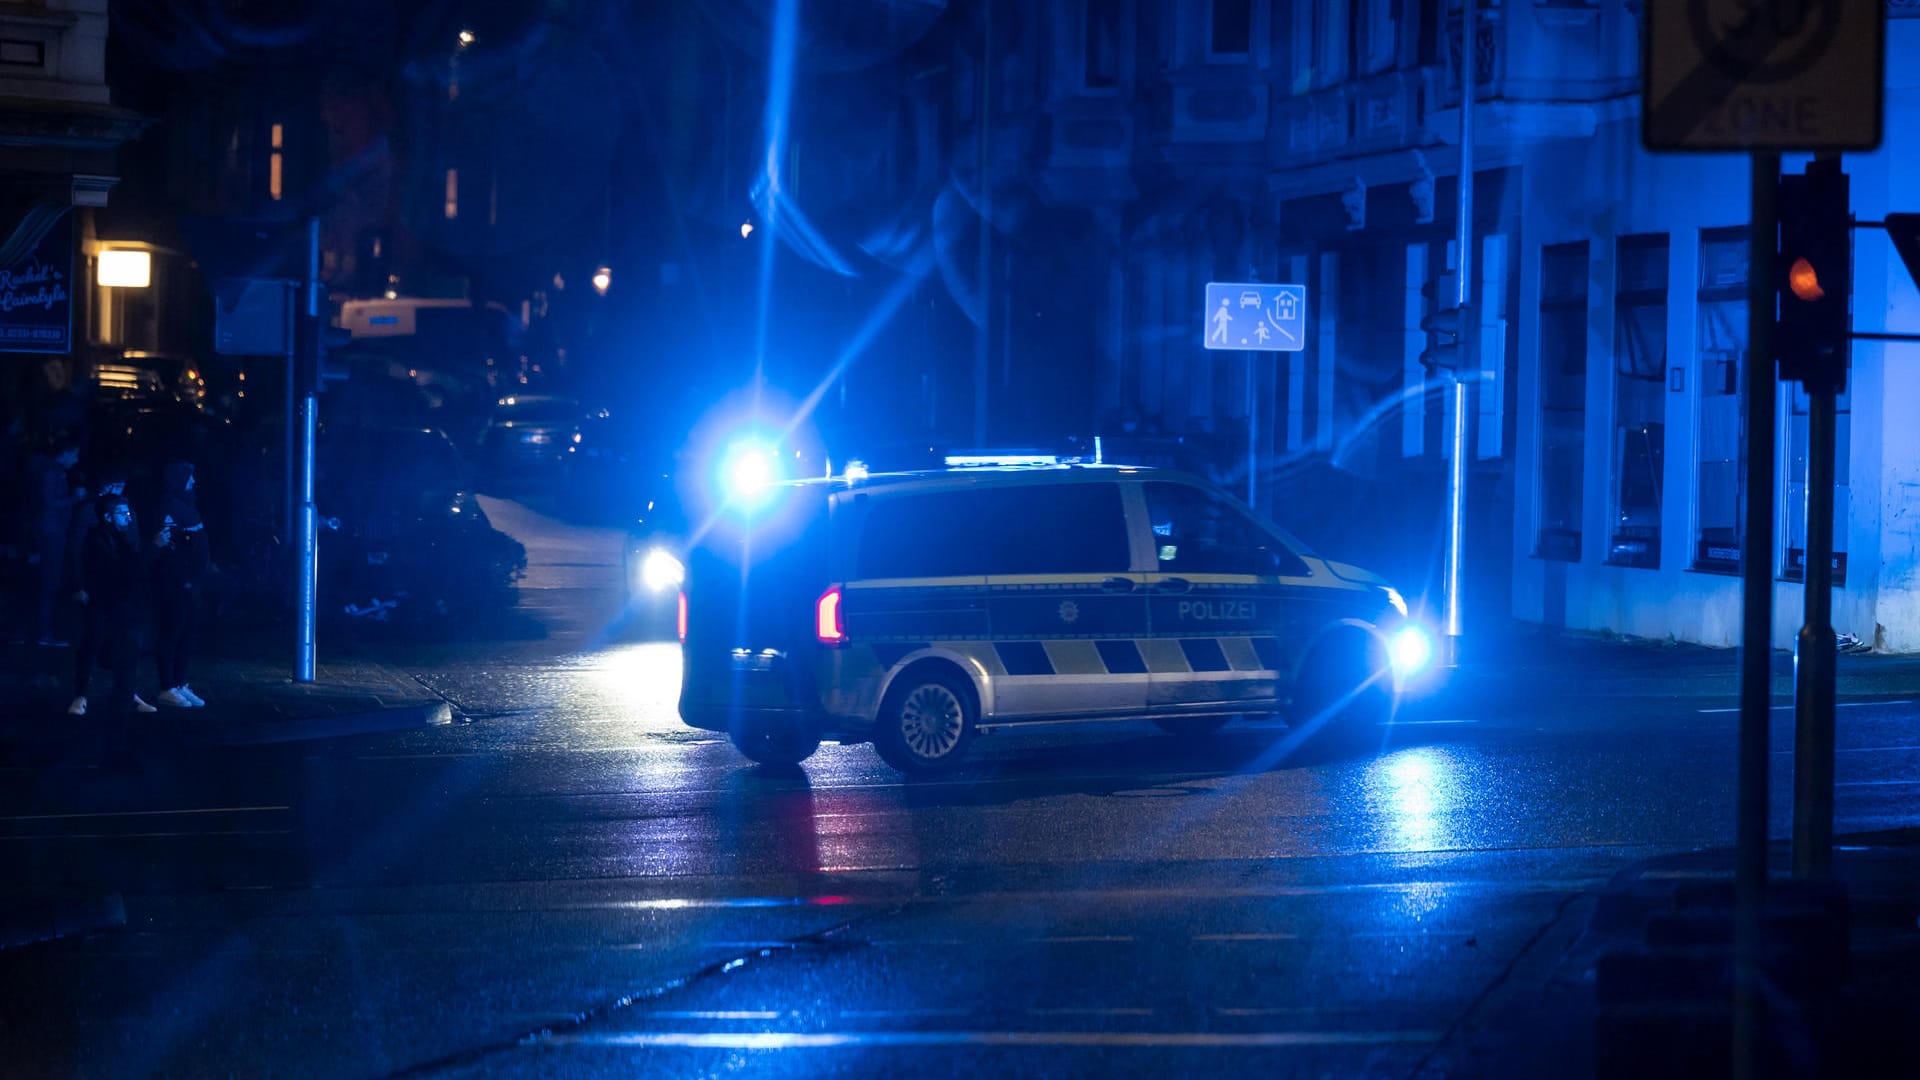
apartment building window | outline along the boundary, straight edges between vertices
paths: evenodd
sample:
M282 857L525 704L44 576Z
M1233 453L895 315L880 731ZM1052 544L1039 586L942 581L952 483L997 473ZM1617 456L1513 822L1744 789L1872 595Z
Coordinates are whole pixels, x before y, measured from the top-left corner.
M1089 89L1116 89L1120 80L1123 15L1123 0L1084 0L1084 86Z
M1354 55L1354 70L1361 75L1376 74L1390 70L1395 66L1397 48L1396 23L1393 0L1351 0L1354 25L1352 35Z
M1620 237L1617 250L1613 386L1612 493L1607 562L1650 569L1659 567L1664 473L1664 414L1667 385L1667 336L1666 332L1669 240L1665 235Z
M1582 551L1583 494L1585 461L1589 246L1585 241L1548 246L1542 253L1539 356L1540 384L1541 464L1539 472L1537 554L1543 558L1578 562Z
M1253 0L1210 0L1209 53L1213 58L1243 58L1251 54L1253 38Z
M457 219L459 211L459 194L458 169L450 168L445 171L444 216L448 220Z
M1702 231L1698 301L1698 344L1694 375L1697 385L1698 411L1696 434L1695 546L1692 565L1694 569L1737 574L1740 563L1740 534L1738 516L1742 491L1739 465L1740 389L1747 358L1747 229L1739 227Z
M280 201L283 197L283 171L284 129L281 123L273 123L270 128L269 189L270 198L275 201Z
M1808 423L1808 397L1800 383L1788 383L1781 386L1786 411L1783 472L1784 497L1780 506L1784 539L1780 577L1794 582L1805 578ZM1834 585L1844 587L1846 579L1847 522L1850 503L1850 445L1851 417L1850 390L1838 396L1836 404L1833 521Z

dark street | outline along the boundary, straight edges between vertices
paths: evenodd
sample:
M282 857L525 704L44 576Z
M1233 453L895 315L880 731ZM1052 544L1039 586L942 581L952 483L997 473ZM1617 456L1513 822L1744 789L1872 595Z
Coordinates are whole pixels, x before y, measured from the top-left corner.
M1604 672L1589 671L1585 692L1496 708L1442 695L1407 706L1377 757L1275 761L1284 725L1229 726L1208 742L1186 743L1152 729L1058 728L988 736L963 775L905 782L864 746L826 746L791 772L749 765L722 737L688 729L677 719L678 645L617 635L619 534L569 525L496 499L487 512L529 549L520 609L551 636L421 653L402 665L458 709L455 726L241 750L180 751L146 762L132 788L90 768L7 769L0 823L9 859L78 894L122 896L126 928L0 952L0 982L11 989L4 1051L8 1075L873 1075L1150 1074L1417 1075L1458 1062L1494 1013L1540 984L1585 919L1588 894L1636 859L1732 841L1734 716L1714 693L1609 694ZM1842 835L1919 825L1920 706L1850 702L1840 710L1837 829ZM1774 835L1787 832L1790 713L1775 711ZM1569 1052L1563 1073L1581 1076L1592 1064Z

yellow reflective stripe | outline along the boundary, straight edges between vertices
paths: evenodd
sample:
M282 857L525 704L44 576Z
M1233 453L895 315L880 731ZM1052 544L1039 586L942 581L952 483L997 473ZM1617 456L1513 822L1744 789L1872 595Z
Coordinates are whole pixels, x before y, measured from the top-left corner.
M846 582L842 587L847 590L919 588L983 588L987 580L983 575L954 577L899 578L891 579L863 579Z
M1233 671L1255 671L1264 670L1249 637L1228 637L1219 640L1230 667Z
M1178 639L1167 638L1135 639L1149 673L1191 673L1191 668Z
M1042 642L1057 675L1070 675L1107 674L1107 669L1092 641L1088 639L1053 639Z

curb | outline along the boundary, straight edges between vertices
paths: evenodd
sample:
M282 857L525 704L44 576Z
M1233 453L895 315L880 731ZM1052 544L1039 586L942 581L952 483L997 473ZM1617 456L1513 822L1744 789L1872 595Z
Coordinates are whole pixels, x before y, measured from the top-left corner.
M445 701L428 704L374 710L328 716L296 719L269 725L251 725L232 729L208 731L187 740L195 745L225 747L274 744L325 739L452 724L452 707Z
M126 908L121 894L111 893L97 896L52 898L23 897L0 900L0 950L25 946L92 931L123 928L127 923Z

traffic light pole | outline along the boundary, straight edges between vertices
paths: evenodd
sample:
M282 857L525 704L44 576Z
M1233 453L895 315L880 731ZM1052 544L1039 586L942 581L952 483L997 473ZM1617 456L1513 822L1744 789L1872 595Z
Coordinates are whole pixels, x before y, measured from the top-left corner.
M1831 388L1809 389L1804 588L1805 617L1796 642L1795 733L1792 857L1795 877L1822 878L1831 874L1833 835L1835 754L1836 636L1831 621L1836 412L1836 395Z
M1733 1076L1743 1078L1759 1077L1763 1070L1764 980L1760 967L1762 915L1768 872L1769 743L1773 606L1773 546L1775 515L1776 378L1773 346L1779 154L1756 151L1751 160L1748 295L1748 351L1744 369L1743 458L1745 466L1743 539L1741 544L1743 611L1739 672L1740 702L1737 759L1735 970Z
M1475 85L1474 35L1478 0L1462 3L1460 139L1459 181L1456 214L1456 301L1460 311L1460 364L1447 386L1453 423L1447 489L1447 540L1444 565L1445 632L1443 638L1443 661L1447 666L1458 665L1463 625L1461 590L1465 524L1469 412L1464 374L1472 363L1477 336L1471 311L1474 184L1473 121Z

